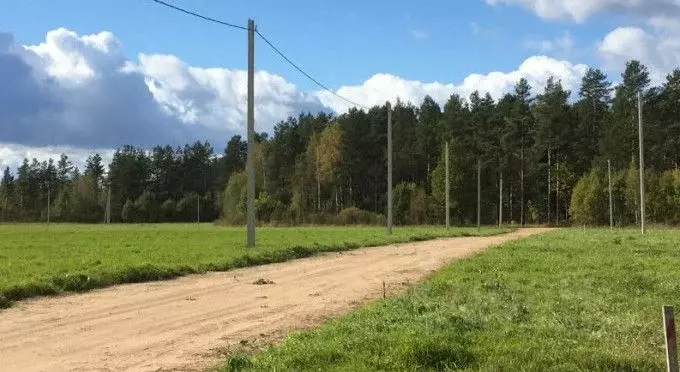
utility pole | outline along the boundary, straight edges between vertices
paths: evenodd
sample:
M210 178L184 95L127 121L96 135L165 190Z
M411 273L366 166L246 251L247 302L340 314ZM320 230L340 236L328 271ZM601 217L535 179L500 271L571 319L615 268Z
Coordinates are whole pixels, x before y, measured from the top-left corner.
M105 219L105 223L110 225L111 221L111 188L110 184L107 188L107 199L106 204Z
M393 159L392 140L392 118L391 105L389 101L386 103L387 109L387 132L388 152L387 156L388 164L388 177L387 181L388 185L387 196L388 201L387 222L387 233L391 235L392 233L392 219L393 215L392 190L392 163Z
M637 96L638 100L638 106L639 138L639 160L640 194L640 208L641 226L641 230L642 234L645 234L645 196L644 173L644 143L643 136L642 99L642 95L639 91Z
M612 194L611 173L611 160L608 160L608 181L609 203L609 210L610 226L610 230L613 230L613 201Z
M254 48L255 26L254 20L248 19L248 62L247 85L247 174L248 178L247 193L247 247L254 247L255 243L255 202L254 204L255 190L254 157L254 61Z
M481 160L482 159L478 158L477 163L477 228L480 229L481 225Z
M520 202L520 225L524 227L525 221L525 214L524 191L524 141L522 138L522 147L520 157L520 186L521 199Z
M560 200L559 196L560 194L559 169L559 164L560 166L559 159L556 163L556 225L559 226L560 220L559 221L560 215Z
M48 187L47 198L48 196L47 205L47 223L49 226L50 220L50 213L51 195L51 186L49 182L48 183Z
M498 222L498 226L500 229L502 225L503 215L503 174L504 173L500 172L499 191L499 211Z
M446 228L448 229L450 226L450 199L449 192L450 194L449 173L449 141L445 141L445 165L446 169L445 176L445 187L446 221Z
M319 155L319 146L317 143L316 154L316 170L317 192L317 212L321 213L321 199L320 192L321 194L320 181L320 176Z
M548 188L547 209L547 216L548 224L552 223L551 222L551 206L550 208L551 202L550 204L551 198L551 150L552 149L548 148Z
M200 203L201 199L200 194L197 194L197 224L200 224Z

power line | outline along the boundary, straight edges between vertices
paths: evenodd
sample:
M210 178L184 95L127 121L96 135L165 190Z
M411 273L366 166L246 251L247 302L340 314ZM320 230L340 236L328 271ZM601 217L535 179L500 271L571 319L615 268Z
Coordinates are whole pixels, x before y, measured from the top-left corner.
M314 78L297 65L289 58L261 33L257 29L256 32L261 39L267 44L279 55L287 62L302 74L318 86L332 94L337 97L352 105L361 107L368 110L368 107L365 106L352 101L338 94Z
M245 30L247 30L247 27L237 25L216 19L199 14L179 7L173 5L160 0L151 0L156 3L167 7L186 14L211 22L230 27Z
M321 88L344 101L354 106L357 106L367 110L370 108L353 101L340 95L323 84L306 72L289 58L267 38L257 30L255 31L262 40L267 44L281 57L298 71ZM248 28L223 21L196 13L176 6L160 0L152 0L153 2L167 7L191 16L199 18L203 20L234 28L245 30L248 30Z

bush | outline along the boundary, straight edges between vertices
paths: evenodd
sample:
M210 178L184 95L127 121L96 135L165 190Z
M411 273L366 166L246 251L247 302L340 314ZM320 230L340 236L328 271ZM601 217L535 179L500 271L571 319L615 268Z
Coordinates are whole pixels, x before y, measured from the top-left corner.
M587 175L581 178L573 189L570 208L573 221L578 224L591 225L602 222L603 208L607 208L606 203L603 203L604 196L603 187L595 169L592 169Z
M135 201L134 205L138 218L137 217L138 222L158 222L160 215L160 209L153 194L149 192L145 192Z
M309 220L308 222L312 224L318 225L333 224L336 222L336 216L326 213L311 213L308 218Z
M125 203L122 209L121 213L121 217L124 222L136 222L138 217L136 209L134 204L129 198Z
M427 210L427 196L424 189L411 182L404 182L398 184L394 189L394 221L397 225L420 224L426 222Z
M222 215L221 219L228 224L240 224L244 223L246 218L245 214L247 191L247 176L245 170L232 175L229 180L223 194L222 201Z
M174 221L176 217L176 204L174 200L170 199L169 199L162 203L161 208L161 218L165 221Z
M285 208L280 200L278 200L273 196L268 193L263 191L259 195L255 201L255 205L257 214L257 220L265 222L270 222L273 218L278 216L275 212L280 211Z
M195 193L188 193L181 199L177 202L176 207L177 217L182 221L196 221L197 215L197 205L199 196Z
M340 212L335 218L335 223L339 225L380 225L385 223L385 218L381 215L367 211L361 210L355 207L352 207L341 210Z

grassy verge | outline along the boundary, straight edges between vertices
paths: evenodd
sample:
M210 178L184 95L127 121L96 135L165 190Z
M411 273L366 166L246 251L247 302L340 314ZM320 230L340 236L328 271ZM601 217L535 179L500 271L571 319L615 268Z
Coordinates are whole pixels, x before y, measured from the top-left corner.
M58 294L64 292L82 291L117 284L168 279L183 275L211 271L222 271L234 268L277 262L309 256L321 252L349 250L360 247L429 239L447 236L476 235L489 235L501 231L487 227L478 232L475 228L460 228L446 229L431 227L396 228L392 236L386 235L382 227L330 227L262 228L257 229L257 248L245 249L245 232L243 228L220 227L208 224L106 225L49 225L11 224L0 226L0 307L10 306L11 302L35 296Z
M447 370L524 371L664 371L664 339L661 330L661 305L666 304L680 306L680 232L668 230L656 230L643 237L633 231L588 230L585 234L579 229L555 232L509 243L476 256L453 264L401 295L372 303L315 330L291 335L280 344L253 356L231 356L222 370L313 371L443 371Z

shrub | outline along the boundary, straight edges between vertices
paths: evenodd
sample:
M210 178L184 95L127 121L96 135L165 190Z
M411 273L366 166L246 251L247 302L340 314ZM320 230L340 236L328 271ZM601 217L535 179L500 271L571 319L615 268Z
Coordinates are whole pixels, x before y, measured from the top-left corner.
M354 225L358 224L363 225L377 225L384 224L385 220L384 216L374 213L367 211L361 210L355 207L352 207L341 210L340 212L335 218L335 223L339 225Z
M592 225L601 222L602 209L607 207L603 202L604 195L598 175L594 168L585 176L579 180L573 190L570 206L572 218L575 223L580 224Z
M125 203L122 209L121 213L121 217L124 222L136 222L137 220L137 212L134 204L129 198Z
M174 221L176 217L176 204L174 200L170 199L164 201L161 206L161 218L165 221Z
M223 194L222 201L222 220L228 224L241 224L245 222L246 197L247 195L247 176L245 170L232 175L229 180Z

